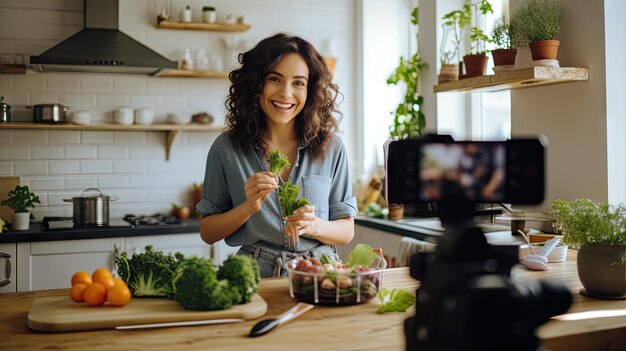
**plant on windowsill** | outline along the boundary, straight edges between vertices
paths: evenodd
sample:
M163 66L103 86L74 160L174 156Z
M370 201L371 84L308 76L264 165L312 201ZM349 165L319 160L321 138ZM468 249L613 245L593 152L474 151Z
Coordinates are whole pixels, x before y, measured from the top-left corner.
M474 15L474 24L470 29L471 48L470 53L463 57L466 72L465 77L483 76L485 72L488 60L486 43L491 43L491 39L478 24L489 14L493 14L493 9L491 4L486 0L481 0L480 3L469 3L464 6L464 11L469 11L470 15Z
M28 212L28 208L34 208L36 204L40 204L39 197L32 193L26 185L22 186L18 185L12 190L8 192L8 199L0 201L0 205L9 207L14 211L12 229L15 230L29 230L29 223L31 214Z
M471 13L470 4L465 4L462 9L449 12L442 17L442 38L440 52L441 67L438 82L441 83L458 80L463 70L460 54L460 47L462 39L464 36L464 31L467 26L471 24ZM448 48L448 43L451 43L451 48Z
M519 29L517 33L521 45L529 45L533 61L533 65L537 65L559 67L558 61L556 60L560 41L555 39L565 18L566 12L565 6L561 1L555 0L526 0L511 17L511 21L514 26Z
M556 227L563 235L563 241L573 248L578 249L577 258L577 267L580 280L584 288L580 293L591 297L617 299L626 297L626 205L613 206L606 203L595 203L588 199L579 199L568 201L557 199L552 204L552 208L556 221Z
M390 137L393 139L406 139L410 138L415 139L421 137L426 123L425 116L421 109L423 102L423 97L419 92L419 78L422 71L428 68L428 64L422 60L418 50L410 59L406 59L401 55L399 65L387 80L387 84L391 84L395 85L403 81L406 86L406 91L402 102L398 104L393 114L394 118L390 128ZM403 206L400 204L389 204L389 219L400 219L403 215ZM411 13L411 22L417 29L418 25L419 10L416 6Z
M502 18L495 23L492 29L491 36L491 40L495 47L491 52L494 62L494 72L509 70L513 68L519 44L519 37L516 32L516 28L506 16L502 16Z

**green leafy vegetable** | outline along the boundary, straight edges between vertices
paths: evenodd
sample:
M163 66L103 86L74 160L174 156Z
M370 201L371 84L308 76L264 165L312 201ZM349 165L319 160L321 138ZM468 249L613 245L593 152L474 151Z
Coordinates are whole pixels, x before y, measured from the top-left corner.
M242 298L241 294L238 288L225 279L218 280L216 271L212 260L195 256L182 261L175 274L173 285L175 289L174 299L180 303L185 308L191 310L221 310L226 309L240 302Z
M392 289L391 291L386 288L381 288L378 295L382 305L378 308L377 313L381 314L388 312L404 312L408 308L413 305L415 299L413 294L403 289Z
M282 170L291 166L290 162L289 162L287 157L279 151L271 151L268 156L269 156L269 165L270 171L280 177Z
M379 256L374 252L372 247L368 245L364 244L358 244L351 250L348 256L347 266L352 267L356 266L360 266L369 267Z
M177 267L179 259L182 259L182 255L173 256L172 254L166 255L161 251L155 251L151 245L147 245L144 253L135 254L129 259L125 251L115 258L118 273L122 279L126 282L133 296L154 296L171 297L173 293L172 278Z
M281 185L280 185L278 189L280 205L284 216L289 216L297 209L302 206L309 204L308 200L305 198L298 199L298 195L300 187L288 180ZM279 151L270 151L268 160L270 171L275 174L280 178L280 174L284 168L289 167L290 164L286 156Z
M217 278L221 280L224 279L228 280L230 284L236 287L242 297L238 303L246 303L250 302L253 294L257 291L260 280L260 275L259 266L253 258L246 256L236 255L232 255L224 262L217 273Z

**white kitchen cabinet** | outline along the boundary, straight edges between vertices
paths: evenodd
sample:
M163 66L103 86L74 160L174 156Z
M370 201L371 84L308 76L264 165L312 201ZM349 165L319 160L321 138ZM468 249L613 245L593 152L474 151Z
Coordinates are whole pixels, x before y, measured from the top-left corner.
M205 243L201 238L199 233L191 233L189 234L178 234L151 236L140 236L126 237L125 242L125 250L130 257L136 253L144 252L147 245L152 245L155 250L174 254L179 251L186 257L195 255L199 257L212 258L212 246Z
M90 273L101 267L109 269L114 269L114 257L124 246L124 238L104 238L100 239L74 240L17 243L17 291L25 291L64 288L72 287L70 279L73 273L79 271L85 271Z
M5 277L7 274L10 281L10 284L0 287L0 293L17 292L16 277L16 263L17 243L5 243L0 245L0 252L11 256L8 260L3 261L5 264L0 264L0 268L3 272L0 272L0 277Z

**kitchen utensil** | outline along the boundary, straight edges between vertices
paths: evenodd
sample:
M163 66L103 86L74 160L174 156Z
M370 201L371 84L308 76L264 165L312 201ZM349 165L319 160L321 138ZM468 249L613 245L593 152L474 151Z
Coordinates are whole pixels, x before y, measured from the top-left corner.
M253 326L249 335L251 337L255 337L263 335L267 333L277 327L291 320L296 318L307 311L313 308L315 306L303 303L298 303L293 307L288 310L276 318L262 320L257 323Z
M121 330L141 329L160 328L170 327L187 326L205 325L212 324L217 324L232 323L243 322L244 319L234 318L230 319L202 320L196 321L172 322L147 324L134 325L118 326L114 329Z
M59 103L45 103L43 104L27 105L26 108L33 110L33 121L36 123L66 123L66 115L65 113L69 108Z
M11 121L11 106L3 101L4 101L4 96L0 96L0 123L12 122Z
M549 240L541 250L535 254L530 254L520 261L520 263L529 269L534 270L549 270L549 266L547 266L548 260L548 256L552 251L560 242L560 237L556 237Z
M94 308L84 303L76 303L67 296L58 296L35 299L28 314L27 321L28 327L34 330L53 332L112 329L118 327L142 324L169 323L212 320L235 319L251 320L261 317L267 313L267 304L261 296L254 294L250 303L237 305L225 310L215 311L193 311L184 309L177 301L163 298L141 298L133 297L126 306L117 308L106 304L101 308Z
M104 226L109 224L109 201L116 201L118 197L105 195L97 188L87 188L81 192L81 196L70 198L72 199L63 199L64 202L73 202L73 221L75 225L80 227L99 226ZM97 195L93 195L85 194L91 191L97 193Z
M128 125L132 125L134 120L133 115L133 109L130 107L126 106L122 106L115 110L113 114L114 116L114 122L119 124Z

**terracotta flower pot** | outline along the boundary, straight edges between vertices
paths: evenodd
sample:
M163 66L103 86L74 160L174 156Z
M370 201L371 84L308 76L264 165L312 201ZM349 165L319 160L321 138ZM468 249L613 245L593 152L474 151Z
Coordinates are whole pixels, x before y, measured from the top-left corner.
M494 66L514 65L517 53L517 49L497 49L492 51L492 55L494 62Z
M558 50L560 44L560 40L544 40L542 41L537 41L529 43L530 48L533 61L534 60L555 59L557 58Z
M626 245L585 244L579 250L577 256L577 267L580 280L585 289L581 291L581 294L592 297L613 299L620 298L626 298L626 264L623 257L626 257Z
M466 72L465 77L469 77L480 76L485 75L486 68L488 60L488 56L484 55L468 55L464 56L464 60L465 68Z

